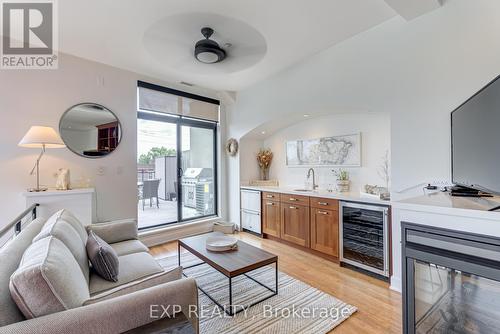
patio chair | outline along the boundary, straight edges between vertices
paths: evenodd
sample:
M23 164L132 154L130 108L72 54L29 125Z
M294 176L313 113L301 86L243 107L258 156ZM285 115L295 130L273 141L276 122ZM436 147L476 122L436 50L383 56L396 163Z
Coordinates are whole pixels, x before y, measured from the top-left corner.
M174 181L174 192L169 192L168 196L170 201L177 200L177 181Z
M144 180L143 183L142 189L142 193L143 211L145 207L145 200L149 198L150 207L152 207L152 199L155 198L156 200L156 205L158 209L159 207L159 201L158 194L160 179L154 179L150 180Z

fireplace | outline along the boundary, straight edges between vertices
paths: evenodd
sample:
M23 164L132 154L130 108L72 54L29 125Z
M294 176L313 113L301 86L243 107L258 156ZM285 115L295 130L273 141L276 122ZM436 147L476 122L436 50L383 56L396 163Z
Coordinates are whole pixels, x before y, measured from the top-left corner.
M402 223L403 279L403 333L500 333L500 239L491 237L407 223Z

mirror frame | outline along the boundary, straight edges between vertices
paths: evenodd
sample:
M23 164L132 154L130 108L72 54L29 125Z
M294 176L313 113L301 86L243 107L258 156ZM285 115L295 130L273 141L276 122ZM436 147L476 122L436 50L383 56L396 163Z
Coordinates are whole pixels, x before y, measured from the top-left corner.
M74 105L68 108L61 116L59 122L59 133L63 141L68 149L75 154L81 157L91 159L97 159L104 158L108 156L117 150L121 143L123 136L123 128L120 120L115 113L105 106L98 103L92 102L82 102ZM82 105L93 105L101 107L104 111L108 111L114 116L118 123L119 131L118 144L117 142L116 148L112 151L105 155L97 156L90 156L82 154L76 151L67 144L63 136L61 131L62 127L62 122L65 116L74 108Z

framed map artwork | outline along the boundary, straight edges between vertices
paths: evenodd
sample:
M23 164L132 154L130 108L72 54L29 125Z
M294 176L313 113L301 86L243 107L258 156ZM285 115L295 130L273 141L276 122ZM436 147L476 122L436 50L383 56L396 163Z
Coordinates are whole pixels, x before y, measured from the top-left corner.
M286 165L290 167L339 166L347 167L352 166L361 166L361 133L354 134L328 137L316 139L286 141Z

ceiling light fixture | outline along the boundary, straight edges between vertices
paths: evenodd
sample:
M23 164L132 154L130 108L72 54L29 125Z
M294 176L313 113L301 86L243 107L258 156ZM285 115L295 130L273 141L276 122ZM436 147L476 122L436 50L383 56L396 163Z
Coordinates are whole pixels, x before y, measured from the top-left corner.
M202 35L206 38L201 40L196 43L195 48L194 54L196 59L202 63L211 64L219 62L226 58L226 52L220 47L218 43L210 39L210 38L214 32L214 30L208 27L201 28Z

